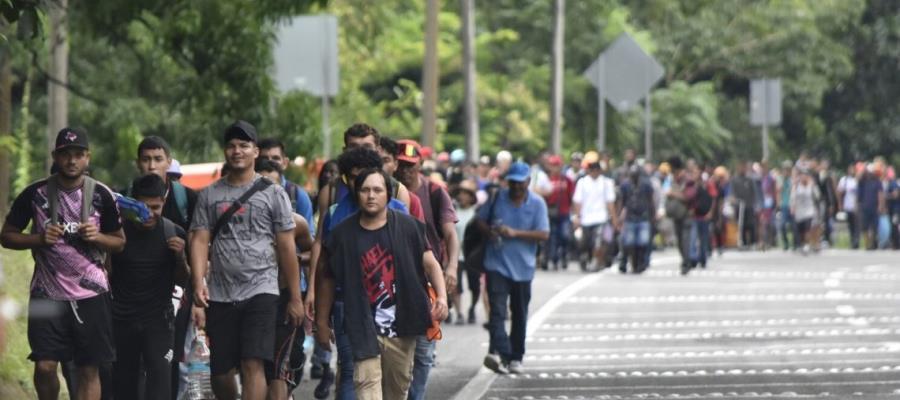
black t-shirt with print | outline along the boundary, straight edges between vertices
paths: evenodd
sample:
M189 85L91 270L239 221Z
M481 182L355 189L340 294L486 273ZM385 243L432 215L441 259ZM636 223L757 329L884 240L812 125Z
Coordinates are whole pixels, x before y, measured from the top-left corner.
M396 318L395 281L396 273L393 250L388 233L387 225L377 230L367 230L357 224L359 253L361 255L360 264L362 271L362 278L363 290L370 304L378 335L389 337L397 337Z

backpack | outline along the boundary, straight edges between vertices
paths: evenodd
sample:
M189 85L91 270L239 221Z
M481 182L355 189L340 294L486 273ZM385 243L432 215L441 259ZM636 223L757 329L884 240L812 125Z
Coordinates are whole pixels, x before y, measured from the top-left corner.
M85 174L82 189L81 216L81 222L84 223L88 222L90 216L93 211L93 197L96 185L96 180ZM53 174L47 180L47 193L50 223L55 224L59 224L59 207L57 175Z
M184 221L188 221L189 212L188 211L188 202L187 191L185 187L179 182L174 180L169 182L171 182L173 194L174 195L179 213Z
M297 206L298 192L300 188L299 186L290 181L286 181L284 188L288 194L291 205L292 212L297 212Z
M444 240L444 234L441 228L441 210L442 198L441 193L442 187L439 185L434 185L429 178L427 185L428 185L429 197L435 229L439 238Z
M683 200L672 197L667 197L664 204L665 212L666 216L671 219L676 220L680 220L686 218L688 213L688 210Z
M695 199L695 215L703 216L709 213L713 206L713 199L708 190L706 184L699 184L697 189L697 193Z

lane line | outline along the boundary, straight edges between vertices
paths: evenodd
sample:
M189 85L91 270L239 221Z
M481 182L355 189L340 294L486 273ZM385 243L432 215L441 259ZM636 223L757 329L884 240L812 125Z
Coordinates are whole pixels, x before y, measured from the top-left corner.
M531 335L544 324L544 321L571 297L592 284L605 275L601 273L590 273L559 291L527 320L526 337ZM498 375L482 366L474 378L452 397L453 400L470 400L482 398L495 380ZM651 259L651 266L659 266L680 261L679 256L664 256Z

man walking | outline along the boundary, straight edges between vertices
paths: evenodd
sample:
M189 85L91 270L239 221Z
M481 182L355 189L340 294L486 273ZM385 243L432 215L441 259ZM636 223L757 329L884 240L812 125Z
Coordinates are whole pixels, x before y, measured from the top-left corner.
M421 174L422 159L420 145L413 140L399 140L397 154L398 168L394 176L421 200L426 222L425 232L427 240L430 244L435 257L444 268L446 281L450 290L455 290L457 276L459 245L455 225L458 219L451 199L445 188L431 181ZM409 392L409 400L424 400L428 376L434 361L435 342L422 336L417 341L413 380Z
M276 312L279 296L279 269L291 296L286 307L288 319L296 327L302 323L304 312L299 285L299 270L294 241L294 223L287 195L283 188L254 173L254 164L259 152L256 129L247 122L237 121L224 131L225 158L229 173L201 192L192 225L191 254L192 278L195 289L194 301L207 309L206 327L211 347L210 367L213 390L220 400L236 400L238 393L234 375L239 367L243 400L259 400L265 398L267 389L264 371L264 361L271 361L274 351ZM207 258L211 268L207 277Z
M315 228L313 224L313 210L312 203L308 194L301 186L288 180L284 174L288 169L290 162L285 152L285 146L280 140L272 138L266 138L259 141L260 157L274 162L280 167L281 173L281 177L279 181L274 183L282 185L288 195L291 202L292 210L301 216L308 222L310 234L315 235Z
M165 184L166 188L161 216L173 222L187 232L190 227L197 198L196 192L177 181L171 169L178 163L173 158L170 146L163 138L156 136L147 136L138 144L136 164L141 175L154 174L161 177ZM187 350L185 344L190 345L194 336L194 330L189 328L192 311L192 300L193 292L190 287L190 280L186 281L180 285L183 290L176 289L174 295L181 293L182 301L175 315L174 350L172 370L172 387L173 397L177 398L179 394L183 394L187 389L186 365L181 363ZM131 194L129 189L125 194ZM192 314L198 314L199 310Z
M161 400L171 398L174 327L174 312L170 298L176 282L186 282L188 274L184 251L186 236L184 229L162 216L166 193L166 184L161 177L155 174L148 174L134 180L130 192L135 199L147 205L151 217L144 223L129 220L124 223L124 231L127 241L123 251L110 257L112 268L110 282L113 297L112 306L117 359L112 370L114 397L118 399L140 398L140 388L138 384L142 372L146 371L146 400Z
M486 251L484 263L487 276L487 287L490 306L489 326L490 338L489 354L484 358L484 366L498 373L520 373L524 371L522 361L525 353L526 325L531 294L531 285L536 267L537 244L549 238L549 223L546 203L540 196L528 191L530 168L526 163L516 162L511 165L506 176L508 188L500 190L492 207L481 207L477 217L482 230L491 232L492 240ZM511 331L506 332L507 309L510 309Z
M582 271L586 271L592 256L596 265L594 269L599 270L607 266L606 251L613 242L614 228L617 224L615 210L616 192L614 182L609 178L603 175L603 169L599 161L593 161L588 166L588 174L576 182L573 200L571 217L574 229L583 228L583 245L585 254L581 255L580 264Z
M387 209L392 190L390 177L379 168L363 170L354 180L354 194L360 210L336 226L327 240L321 263L325 266L322 270L317 307L317 342L324 347L330 347L331 330L328 321L336 285L341 285L344 309L342 321L334 321L343 325L349 338L354 362L353 378L356 396L360 400L380 399L401 400L406 398L410 382L417 337L425 334L433 320L441 321L447 314L447 298L440 266L428 247L423 225L407 214ZM426 276L437 294L434 304L430 304L426 289Z
M99 366L115 361L108 281L103 266L107 253L121 252L126 242L112 190L86 175L91 158L87 133L76 129L64 128L58 133L52 155L58 173L28 186L15 200L0 233L0 242L6 248L18 250L31 249L35 262L29 306L28 336L31 353L29 357L35 363L34 382L39 400L57 399L59 393L58 364L74 360L77 369L77 399L82 400L98 400L101 394ZM22 233L31 221L31 233Z

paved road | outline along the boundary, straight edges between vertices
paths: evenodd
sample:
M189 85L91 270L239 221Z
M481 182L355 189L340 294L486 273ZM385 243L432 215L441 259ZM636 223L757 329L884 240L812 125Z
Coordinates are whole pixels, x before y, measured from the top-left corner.
M487 333L481 326L484 311L479 307L479 325L444 326L445 339L438 345L438 364L432 371L427 398L435 400L514 399L758 399L762 398L871 399L900 399L900 253L831 251L808 257L777 251L765 253L729 253L712 261L710 268L680 277L672 254L657 255L653 267L641 276L622 275L612 269L593 275L574 271L538 273L534 285L524 375L498 376L479 366L487 349ZM303 382L296 398L311 398L313 382Z
M835 251L811 257L779 252L730 254L707 269L682 278L671 261L654 267L642 276L623 275L610 271L590 276L563 291L537 315L539 326L532 326L525 363L526 374L496 376L482 369L457 398L514 399L644 399L648 398L735 399L777 398L862 399L900 398L900 257L895 253L856 253Z

